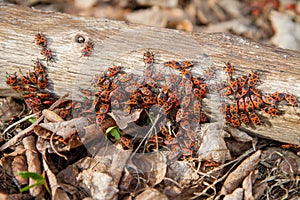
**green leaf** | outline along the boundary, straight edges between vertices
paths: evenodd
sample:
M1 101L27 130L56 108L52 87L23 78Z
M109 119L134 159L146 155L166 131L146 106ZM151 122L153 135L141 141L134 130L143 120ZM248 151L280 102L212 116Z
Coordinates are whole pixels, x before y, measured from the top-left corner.
M121 136L121 133L119 128L117 127L119 126L111 126L113 127L109 127L106 131L106 134L108 134L108 133L116 139L114 140L119 140Z
M21 194L23 192L25 192L36 186L45 184L42 182L37 181L37 182L31 185L24 186L24 187L20 189Z
M44 177L36 173L32 172L24 171L19 171L21 172L17 172L16 175L18 175L25 179L27 178L31 178L37 181L38 180L43 180L44 178Z
M33 124L36 120L36 118L34 116L33 118L29 118L28 121Z
M117 126L113 126L108 128L107 127L106 134L110 133L113 129L119 128Z
M23 171L19 171L21 172L17 172L16 175L18 175L22 177L23 178L31 178L35 180L36 181L35 183L31 185L27 185L20 189L21 194L23 192L24 192L28 191L30 188L40 185L44 185L44 186L49 193L50 195L51 193L51 192L48 186L45 178L39 174L33 172Z
M120 130L114 129L112 130L111 130L110 134L117 140L119 140L121 136L120 132L118 131Z

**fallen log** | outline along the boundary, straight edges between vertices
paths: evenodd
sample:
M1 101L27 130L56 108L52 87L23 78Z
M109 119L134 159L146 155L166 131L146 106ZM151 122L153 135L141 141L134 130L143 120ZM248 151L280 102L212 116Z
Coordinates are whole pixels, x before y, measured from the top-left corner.
M169 60L195 60L195 66L191 73L200 75L209 67L213 66L218 69L213 81L226 81L226 76L223 70L224 63L229 61L235 65L236 75L248 74L252 71L258 71L261 76L260 89L266 93L271 93L277 91L288 92L300 97L300 52L282 49L249 40L241 37L220 33L187 33L168 29L149 27L117 21L74 16L52 12L47 12L1 3L0 8L1 17L0 32L0 67L0 86L1 96L21 97L19 93L14 92L5 82L6 72L10 74L20 71L25 74L27 70L32 70L32 60L41 59L40 48L34 43L34 35L41 31L47 38L48 45L52 52L55 62L47 62L48 77L51 82L49 89L56 94L60 96L70 92L73 99L79 99L78 88L91 88L91 80L94 75L112 65L120 65L127 72L143 75L143 53L148 49L155 53L155 68L159 71L168 73L171 71L164 69L162 63ZM290 106L280 106L285 112L284 116L274 117L266 116L266 125L254 128L244 126L240 128L254 135L292 144L300 144L300 125L299 108L294 108ZM80 36L94 43L94 50L89 58L81 55L83 45L76 40ZM219 101L215 101L216 95L211 95L206 104L211 111L213 118L219 114L213 110L218 109Z

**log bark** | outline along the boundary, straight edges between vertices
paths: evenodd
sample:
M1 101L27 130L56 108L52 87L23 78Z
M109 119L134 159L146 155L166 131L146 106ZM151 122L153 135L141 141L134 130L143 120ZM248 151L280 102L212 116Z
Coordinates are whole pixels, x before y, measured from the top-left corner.
M235 65L237 75L247 74L256 69L261 75L260 89L266 93L278 91L288 92L300 97L300 52L282 49L249 40L241 37L220 33L186 33L174 30L150 27L111 20L81 17L52 12L45 12L3 3L0 6L1 21L0 28L0 81L0 88L1 96L21 96L17 93L12 91L5 83L6 73L25 72L33 69L32 61L41 58L40 50L34 41L35 33L42 32L47 38L48 46L52 51L55 62L48 62L47 69L51 83L49 89L60 96L71 92L73 99L78 99L78 88L90 88L92 76L112 65L121 65L125 71L137 74L142 74L143 68L143 53L149 49L155 53L155 68L159 71L168 73L171 71L164 69L162 63L169 60L194 60L196 64L192 70L193 74L201 75L208 67L213 66L218 69L213 81L225 81L226 77L223 71L224 62L229 61ZM292 144L300 144L300 126L299 109L288 106L283 106L280 108L286 112L283 116L270 118L266 115L267 125L254 128L244 126L241 128L254 135ZM84 45L75 41L78 35L83 36L86 40L91 41L95 44L93 53L88 57L81 57L81 51ZM217 109L218 103L216 95L211 95L206 103L213 112Z

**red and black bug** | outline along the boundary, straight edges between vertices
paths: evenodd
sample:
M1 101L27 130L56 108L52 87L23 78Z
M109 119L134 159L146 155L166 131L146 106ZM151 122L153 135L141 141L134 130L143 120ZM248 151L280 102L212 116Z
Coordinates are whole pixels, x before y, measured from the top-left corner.
M34 71L35 71L37 75L42 74L46 73L45 72L45 68L38 59L34 62Z
M258 115L255 113L253 112L249 114L249 117L253 124L258 125L262 125L262 122Z
M233 101L230 105L230 114L233 115L237 115L239 111L238 104L239 103L235 100L233 100Z
M248 113L252 113L254 111L254 107L253 103L248 95L247 97L246 95L245 100L246 110Z
M294 107L298 107L298 102L296 97L291 94L287 93L286 93L284 97L287 102Z
M186 79L191 80L192 79L192 75L191 72L185 69L180 69L180 72L183 78Z
M47 79L46 74L40 74L38 77L37 81L37 85L39 89L45 89L47 86Z
M52 55L51 50L49 48L43 47L41 51L41 54L45 57L46 61L50 61L53 62L54 60L53 56Z
M227 64L226 62L224 69L225 67L225 71L228 76L232 77L233 76L235 71L234 72L234 68L232 64L228 62Z
M240 113L239 115L241 122L242 122L247 125L250 124L250 120L248 116L246 116L248 115L244 113Z
M278 102L282 101L285 97L285 94L281 92L276 92L270 95L274 100Z
M277 116L281 115L281 111L279 109L272 107L266 107L265 106L264 111L271 116Z
M270 95L263 95L262 98L263 102L270 105L275 106L276 102L276 100Z
M109 67L107 73L106 72L107 76L111 77L115 75L120 72L121 68L120 66L112 66L114 67Z
M143 56L144 62L147 66L148 65L152 65L154 62L154 54L152 52L148 51L144 53L144 58Z
M202 99L206 97L206 91L202 89L196 88L194 88L193 91L195 95L198 99Z
M94 44L93 43L89 41L90 42L86 42L84 47L81 52L83 54L81 55L87 57L91 55L94 48Z
M242 126L241 125L241 123L237 115L232 115L230 119L231 125L235 128Z
M259 79L259 75L258 72L255 71L255 72L250 73L248 78L248 82L247 82L250 87L252 87L256 85Z
M184 69L189 68L193 66L194 66L194 61L182 61L180 64L180 68Z
M37 84L37 76L35 72L31 72L29 71L28 70L27 75L29 79L31 84Z
M35 35L35 41L38 46L45 47L47 46L47 41L45 37L42 33L39 33Z
M13 86L16 85L17 81L17 77L16 73L14 74L10 74L12 75L7 74L6 77L6 84L11 85L9 86Z
M236 93L238 90L238 83L237 79L236 79L232 77L228 77L228 83L233 92Z
M170 67L174 69L180 69L181 68L181 64L178 62L174 60L166 62L163 64L168 67Z
M263 101L260 97L253 95L250 96L250 97L255 108L259 110L263 108L265 107L263 106L265 106Z
M240 98L240 100L239 98L237 102L238 104L238 111L241 113L246 111L246 107L245 100L244 98Z

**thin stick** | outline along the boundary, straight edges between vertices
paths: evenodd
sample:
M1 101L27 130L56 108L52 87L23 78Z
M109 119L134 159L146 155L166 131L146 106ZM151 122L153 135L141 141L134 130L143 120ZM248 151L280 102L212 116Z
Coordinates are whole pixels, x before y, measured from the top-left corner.
M145 136L140 143L136 149L132 154L130 158L131 159L132 159L138 150L141 146L142 144L145 140L151 133L152 131L155 127L155 125L160 117L160 115L158 115L155 120L153 124L153 125Z
M7 127L2 134L4 134L10 130L10 129L19 124L31 118L36 116L36 113L32 114L23 118Z
M0 151L2 151L11 146L15 144L21 139L29 132L34 129L34 127L40 123L44 118L44 117L43 113L33 124L24 130L20 132L8 141L3 145L0 147ZM53 110L54 109L60 104L63 99L69 95L70 94L67 94L61 97L54 103L50 106L49 110Z

